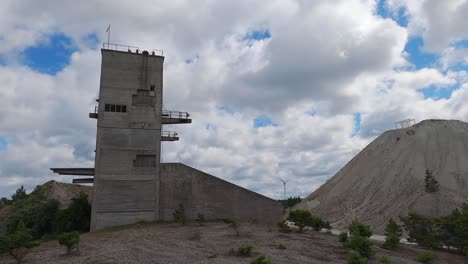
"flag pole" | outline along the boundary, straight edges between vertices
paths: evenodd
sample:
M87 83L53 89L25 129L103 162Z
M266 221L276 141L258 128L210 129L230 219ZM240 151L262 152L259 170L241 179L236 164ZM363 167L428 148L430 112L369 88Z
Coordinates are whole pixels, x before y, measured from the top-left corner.
M110 39L110 23L106 31L108 32L108 47L109 49Z

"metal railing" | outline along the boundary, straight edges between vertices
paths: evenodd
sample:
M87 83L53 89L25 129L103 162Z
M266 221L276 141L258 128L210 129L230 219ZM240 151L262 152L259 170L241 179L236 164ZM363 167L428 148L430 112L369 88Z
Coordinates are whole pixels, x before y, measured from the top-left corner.
M190 115L188 112L169 111L168 111L162 111L162 117L167 118L172 118L185 119L189 119Z
M178 134L174 131L161 131L161 137L168 137L173 138L177 137Z
M120 51L124 51L128 52L139 53L143 52L139 47L126 45L111 43L103 43L103 49L113 50ZM151 55L163 55L163 50L155 49L153 49L151 53Z

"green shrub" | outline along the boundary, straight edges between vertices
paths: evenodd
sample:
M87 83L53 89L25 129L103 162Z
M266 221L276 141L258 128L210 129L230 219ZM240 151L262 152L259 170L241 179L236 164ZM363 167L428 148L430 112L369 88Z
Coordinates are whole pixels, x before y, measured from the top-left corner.
M400 216L400 220L402 221L404 229L407 231L408 237L408 242L416 242L418 245L429 248L436 248L440 247L441 243L440 237L437 233L435 224L433 218L413 213L409 213L407 217Z
M73 198L68 208L59 211L57 215L55 233L59 234L65 232L79 231L80 232L88 232L90 227L91 209L91 205L89 204L88 197L84 192L80 192L78 197Z
M281 250L287 249L287 246L283 244L280 243L278 246L278 249L283 249Z
M392 219L394 218L390 218L385 228L385 241L382 246L383 248L390 249L395 249L399 246L401 237L403 233L401 227Z
M368 258L373 254L373 252L371 248L372 244L370 240L366 237L361 236L357 233L353 233L348 239L348 240L345 244L346 247L351 249L355 251L361 255L362 256Z
M80 236L79 232L75 231L71 232L66 232L59 235L58 240L59 244L65 246L67 250L67 254L70 255L72 249L78 246L78 245L80 241Z
M292 232L292 228L288 225L286 221L280 221L280 223L279 221L277 225L278 227L280 232L287 233Z
M196 221L200 226L204 224L206 220L205 219L204 215L200 213L198 213L197 216L196 220L195 218Z
M227 224L234 229L236 236L239 236L240 235L239 230L240 223L238 221L230 219L223 219L223 222Z
M431 251L426 251L419 253L417 256L417 261L419 262L428 264L433 263L434 260L437 259L437 255Z
M174 221L183 224L181 225L185 225L187 220L186 217L185 210L182 204L179 204L179 206L173 213Z
M354 220L349 227L349 233L352 234L356 233L357 234L360 236L369 238L373 233L371 227L368 225L363 224L356 220Z
M339 235L339 241L343 243L347 242L348 238L348 233L346 231L342 231Z
M468 246L466 246L463 251L463 255L468 259Z
M367 258L366 258L362 256L359 253L355 252L351 252L353 253L350 253L347 260L347 264L367 264L368 262Z
M311 215L311 216L306 224L308 226L312 226L315 231L319 231L323 228L330 228L331 230L331 225L326 221L319 217L314 215Z
M432 172L426 169L425 182L425 190L427 193L431 193L436 192L439 190L439 184L438 182L432 174Z
M304 228L310 221L310 219L312 216L310 212L306 210L293 210L289 212L288 220L292 221L299 229L299 232L302 233Z
M253 246L251 245L247 245L240 247L238 250L238 254L241 256L250 256L253 249Z
M382 264L390 264L392 263L390 259L389 258L385 256L381 256L379 259L379 262Z
M30 232L26 227L22 221L20 221L14 232L1 236L0 237L0 253L7 253L15 259L17 263L21 263L23 259L27 254L29 252L29 248L39 245L32 242L32 236Z
M251 260L250 264L273 264L273 262L265 257L264 255L261 255L257 257L252 261Z

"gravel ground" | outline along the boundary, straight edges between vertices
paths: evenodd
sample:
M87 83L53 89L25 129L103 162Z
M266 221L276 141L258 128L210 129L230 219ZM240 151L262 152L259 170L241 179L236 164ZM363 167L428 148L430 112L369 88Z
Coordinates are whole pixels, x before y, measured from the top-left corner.
M275 263L346 263L346 251L338 240L337 236L330 234L309 231L303 234L294 233L284 234L266 226L242 223L240 229L240 236L236 236L233 230L224 223L216 222L210 222L202 226L192 223L182 226L172 223L148 223L116 228L81 235L80 250L69 256L65 255L65 248L58 245L57 241L46 242L35 248L24 258L24 263L35 263L40 264L55 263L165 263L248 263L260 254L264 254ZM395 251L390 251L377 248L377 242L374 248L376 253L369 263L376 263L379 256L386 255L395 263L415 263L416 255L423 249L413 246L407 245ZM439 259L434 263L467 263L463 257L445 252L437 252ZM248 257L237 256L229 253L231 248L235 249L249 244L254 246L252 255ZM7 255L0 255L0 263L9 264L15 262ZM286 245L287 249L279 249L278 244Z

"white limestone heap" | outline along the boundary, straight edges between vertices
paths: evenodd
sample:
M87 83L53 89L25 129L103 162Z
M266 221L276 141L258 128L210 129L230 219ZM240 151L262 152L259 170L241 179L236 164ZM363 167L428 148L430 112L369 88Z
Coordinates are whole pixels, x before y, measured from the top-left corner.
M399 215L405 215L410 211L433 216L441 216L450 213L454 208L459 207L464 203L468 203L468 123L455 120L426 120L409 127L385 132L371 143L348 163L333 177L303 201L298 207L308 209L332 222L336 228L344 228L355 218L372 226L377 233L382 233L386 223L390 217L397 219ZM426 169L430 170L440 185L439 191L434 193L426 193L424 180Z

